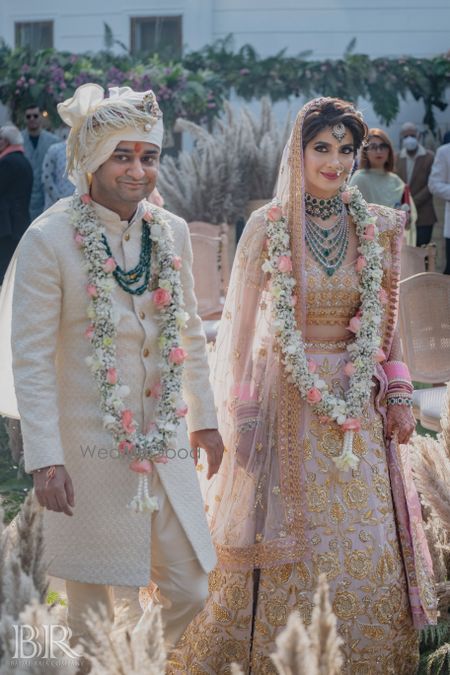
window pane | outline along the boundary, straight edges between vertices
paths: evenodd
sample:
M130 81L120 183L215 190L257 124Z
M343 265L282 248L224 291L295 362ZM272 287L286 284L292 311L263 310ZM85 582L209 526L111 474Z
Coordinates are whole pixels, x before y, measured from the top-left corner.
M173 16L169 17L153 17L131 18L131 49L133 53L139 53L152 54L157 53L164 58L168 58L177 59L181 57L182 45L182 16Z
M16 47L27 47L36 50L41 49L45 49L53 47L53 24L52 20L47 22L20 22L15 24L15 43Z

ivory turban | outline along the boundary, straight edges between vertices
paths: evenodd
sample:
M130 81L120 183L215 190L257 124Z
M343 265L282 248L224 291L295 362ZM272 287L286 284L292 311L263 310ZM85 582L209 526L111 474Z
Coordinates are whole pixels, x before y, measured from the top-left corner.
M162 115L155 96L151 90L144 92L135 92L129 87L114 87L109 89L109 97L105 98L103 89L99 85L89 83L81 86L75 91L74 96L58 104L58 113L65 123L71 128L67 143L67 172L70 179L75 185L80 194L89 192L88 174L94 173L111 155L120 141L148 142L162 148L163 130Z

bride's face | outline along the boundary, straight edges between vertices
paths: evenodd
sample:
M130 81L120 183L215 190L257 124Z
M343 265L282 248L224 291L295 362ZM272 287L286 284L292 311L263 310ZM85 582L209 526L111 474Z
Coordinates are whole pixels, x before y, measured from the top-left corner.
M326 128L317 134L305 147L304 156L305 184L306 191L317 197L328 198L333 196L348 177L351 170L354 158L354 144L351 132L347 129L344 137L339 141L333 136L331 128Z

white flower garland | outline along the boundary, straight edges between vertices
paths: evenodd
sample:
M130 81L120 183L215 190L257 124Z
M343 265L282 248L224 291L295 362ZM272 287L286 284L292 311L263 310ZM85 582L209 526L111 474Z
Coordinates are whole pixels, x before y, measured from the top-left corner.
M324 418L333 420L345 430L342 453L333 459L339 469L357 468L360 459L353 453L353 434L361 429L361 418L365 404L369 400L376 361L381 362L386 358L380 347L381 338L379 332L382 316L381 305L387 301L386 294L381 288L383 274L382 265L383 248L378 244L378 231L375 218L371 216L358 188L353 186L342 192L342 200L347 203L359 238L359 257L356 264L360 277L359 287L361 302L357 315L350 321L349 330L355 333L356 338L347 348L349 360L343 371L350 377L349 387L343 398L336 396L316 372L317 366L313 359L307 359L303 339L295 319L295 279L292 273L292 263L288 225L282 213L281 204L274 200L265 212L268 238L268 257L262 266L263 271L271 274L271 294L273 298L274 326L282 354L282 362L292 381L298 388L303 398L311 404L315 413Z
M160 330L159 345L161 358L158 364L161 373L159 397L153 429L147 434L140 433L132 413L125 404L124 399L130 392L129 387L121 383L117 371L116 344L118 316L112 297L116 284L113 274L117 265L114 259L109 257L102 236L106 232L98 220L89 195L74 195L72 202L72 212L71 221L76 231L74 239L83 252L88 279L87 292L90 299L86 312L91 322L84 335L92 342L93 355L86 359L98 385L104 427L111 432L120 454L132 459L129 468L139 474L138 493L127 506L137 512L158 510L157 498L149 496L147 476L152 470L152 462L167 462L166 452L176 433L180 418L186 414L188 408L180 399L183 362L187 355L180 346L180 330L185 326L188 316L183 309L183 295L180 277L181 259L174 255L173 237L170 226L157 209L148 203L144 218L150 225L150 237L156 250L156 272L159 287L152 295L159 312L159 324Z

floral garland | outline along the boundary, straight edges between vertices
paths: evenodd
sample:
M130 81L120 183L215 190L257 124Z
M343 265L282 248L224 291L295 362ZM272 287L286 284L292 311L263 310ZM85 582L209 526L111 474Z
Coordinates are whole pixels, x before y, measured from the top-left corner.
M303 398L307 400L323 422L334 420L345 432L342 453L333 459L339 469L356 468L360 460L353 452L353 434L361 429L361 418L364 407L370 396L375 362L382 362L387 358L380 347L381 339L379 333L382 316L382 305L387 303L387 293L381 288L383 248L378 244L378 230L375 217L371 216L366 203L357 187L350 187L341 193L342 200L348 207L356 226L359 243L356 265L360 280L359 285L361 304L356 316L351 319L348 328L357 337L347 348L349 359L344 368L344 372L349 378L349 387L343 398L334 395L316 371L317 363L312 359L307 359L301 332L298 328L295 316L295 279L292 273L292 261L287 220L283 215L280 202L274 200L265 212L268 238L268 257L262 265L263 271L271 275L271 293L273 300L274 326L282 354L282 362L292 381L298 388Z
M130 389L120 381L117 370L116 343L118 316L112 297L116 284L113 273L118 264L107 253L104 237L105 230L98 221L90 196L75 194L72 201L71 221L75 229L75 241L84 254L85 266L88 277L87 293L90 299L87 309L87 315L91 321L85 332L85 337L91 341L93 353L86 361L98 385L104 427L111 432L120 454L133 458L128 468L139 474L138 493L127 506L137 512L158 510L157 498L149 496L147 476L152 472L152 462L167 462L167 449L173 441L181 417L187 415L187 407L181 399L181 383L183 364L187 354L179 345L179 331L185 326L188 315L183 309L183 294L179 271L182 265L181 257L174 255L173 238L170 226L157 209L148 204L144 216L145 226L150 227L150 237L156 249L156 273L158 280L158 288L152 292L152 299L159 312L160 381L155 389L158 400L155 421L148 434L140 433L132 412L125 404L124 398L130 394Z

